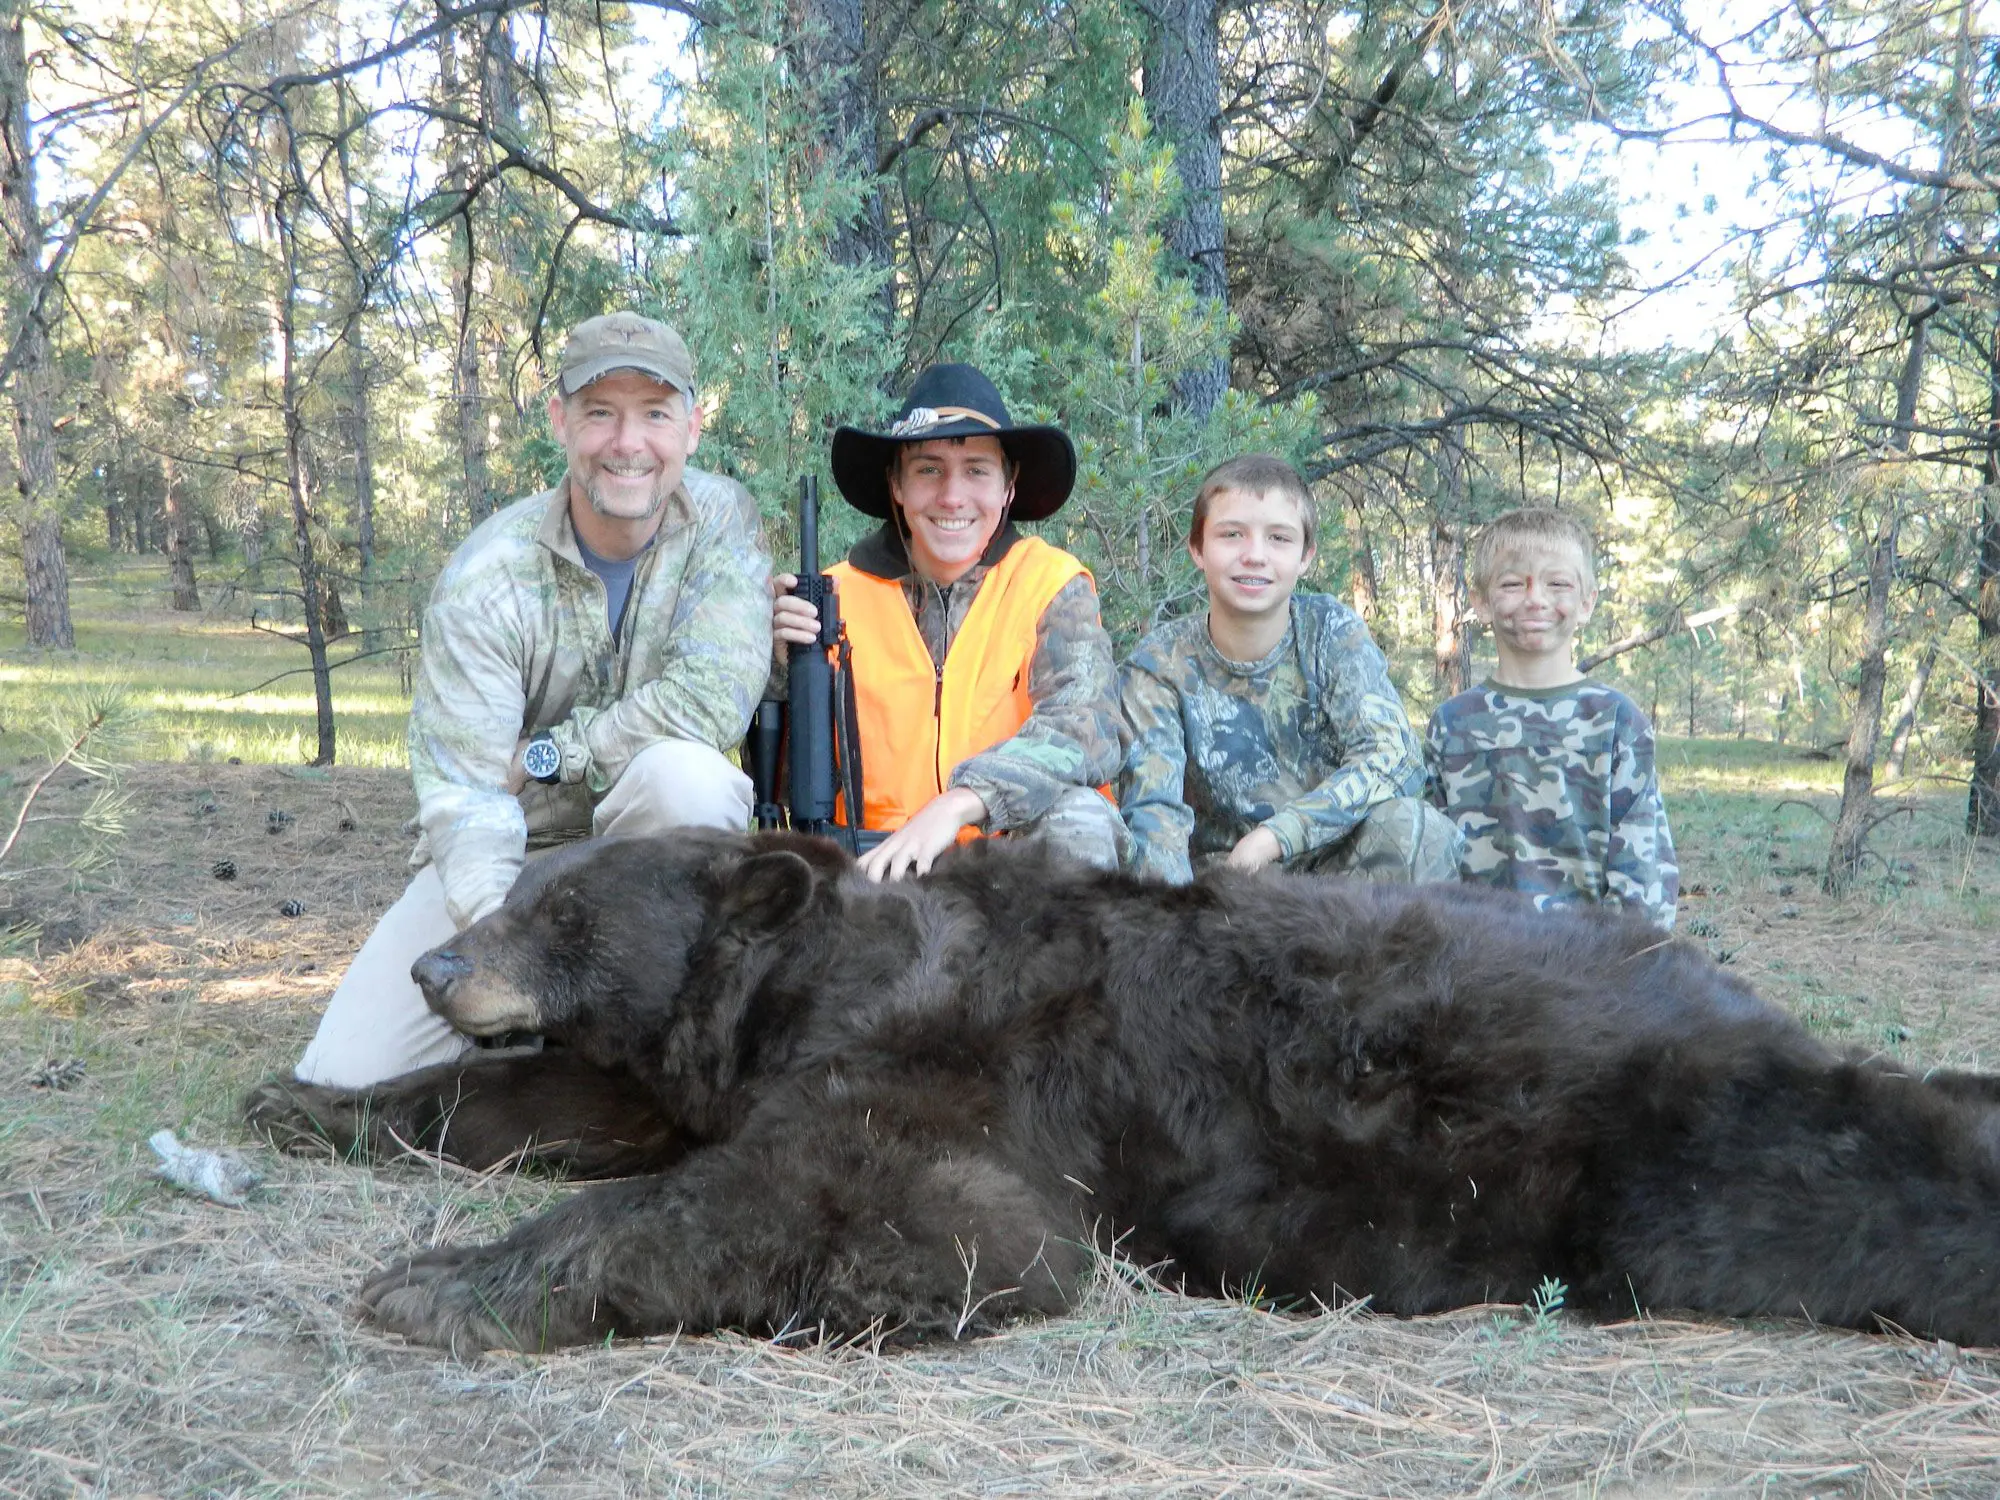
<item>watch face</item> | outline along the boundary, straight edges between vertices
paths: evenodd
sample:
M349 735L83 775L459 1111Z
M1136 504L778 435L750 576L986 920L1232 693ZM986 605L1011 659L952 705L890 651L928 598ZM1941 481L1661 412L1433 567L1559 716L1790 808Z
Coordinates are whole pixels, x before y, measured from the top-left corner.
M561 767L561 753L553 741L543 738L529 740L523 752L522 766L530 777L540 781L551 781L559 775Z

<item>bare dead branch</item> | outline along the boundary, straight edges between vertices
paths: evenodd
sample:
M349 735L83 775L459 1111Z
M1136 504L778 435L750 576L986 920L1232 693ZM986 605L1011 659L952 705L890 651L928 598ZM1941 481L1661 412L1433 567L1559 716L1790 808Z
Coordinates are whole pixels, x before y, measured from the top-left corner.
M1587 673L1606 662L1634 650L1641 649L1682 631L1692 632L1740 613L1744 606L1738 603L1716 607L1690 615L1677 608L1669 618L1657 625L1631 634L1581 659L1578 664L1579 670Z

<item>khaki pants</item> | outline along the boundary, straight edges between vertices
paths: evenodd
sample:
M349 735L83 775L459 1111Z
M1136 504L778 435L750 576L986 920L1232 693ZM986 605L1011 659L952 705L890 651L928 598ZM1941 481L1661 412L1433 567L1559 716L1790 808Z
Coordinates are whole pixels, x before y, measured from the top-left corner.
M295 1072L300 1081L356 1089L421 1068L455 1061L475 1044L430 1011L408 971L419 956L456 935L435 865L426 865L379 922L340 981ZM708 746L682 741L663 741L640 752L593 812L592 829L596 835L648 835L683 826L746 828L752 808L751 783L729 760Z

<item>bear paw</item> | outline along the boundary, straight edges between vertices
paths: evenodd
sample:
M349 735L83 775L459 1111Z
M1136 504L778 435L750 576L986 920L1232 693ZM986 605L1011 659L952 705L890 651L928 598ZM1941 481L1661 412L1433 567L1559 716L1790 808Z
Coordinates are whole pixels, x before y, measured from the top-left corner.
M549 1300L515 1310L507 1305L516 1300L496 1290L507 1278L506 1269L487 1247L440 1248L396 1264L369 1280L360 1291L360 1312L383 1329L410 1340L443 1348L459 1358L492 1348L534 1352L572 1341L551 1325Z
M247 1123L279 1149L297 1155L343 1156L352 1151L356 1139L354 1094L279 1076L255 1087L245 1099L242 1112Z

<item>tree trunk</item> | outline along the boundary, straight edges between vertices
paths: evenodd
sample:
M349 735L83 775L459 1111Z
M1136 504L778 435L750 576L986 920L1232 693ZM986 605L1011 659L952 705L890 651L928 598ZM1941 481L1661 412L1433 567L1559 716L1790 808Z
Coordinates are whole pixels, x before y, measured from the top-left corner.
M1138 583L1137 594L1142 599L1153 593L1152 561L1151 508L1143 503L1139 508L1136 525L1135 550ZM1127 357L1127 375L1135 392L1142 388L1145 364L1145 344L1143 327L1136 319L1131 326ZM1131 430L1129 456L1142 461L1147 454L1146 431L1146 412L1143 406L1135 401L1130 414Z
M1700 678L1700 643L1698 634L1691 632L1686 637L1688 645L1687 697L1686 704L1686 736L1690 739L1698 738L1698 709Z
M280 389L289 505L291 511L307 645L316 701L317 750L311 765L324 766L335 763L335 728L324 623L326 603L313 534L306 431L300 407L295 345L295 321L298 287L296 240L285 189L279 189L273 215L279 243L283 283L277 303L276 341L281 361Z
M462 220L457 236L461 264L452 280L456 326L453 372L453 396L458 444L461 456L468 527L477 525L493 512L489 445L479 343L474 323L477 259L468 215Z
M375 532L374 506L375 480L373 460L370 373L364 323L369 287L361 242L352 219L353 177L348 146L348 95L344 88L339 95L341 139L337 154L343 188L339 209L351 276L350 294L343 336L347 352L346 385L340 418L352 463L352 521L364 625L364 650L380 649L383 635L373 613ZM503 59L497 88L510 86ZM504 22L504 16L495 18L496 27Z
M1898 708L1890 735L1890 747L1884 766L1885 777L1893 781L1902 777L1909 744L1914 732L1919 709L1939 657L1939 646L1933 642L1926 645Z
M1379 584L1376 562L1363 510L1361 487L1343 485L1344 499L1343 509L1352 560L1352 589L1353 607L1364 623L1372 627L1379 608Z
M862 0L794 0L797 66L818 119L824 171L875 178L880 153L877 94L879 56L868 52ZM874 310L885 338L895 329L895 288L888 273L892 265L889 231L879 188L871 186L855 219L838 227L831 250L837 264L883 272Z
M374 511L375 478L373 460L371 398L366 352L360 318L355 317L350 336L350 396L347 413L353 460L353 519L364 626L364 649L380 649L383 635L373 613L375 534Z
M1440 492L1432 519L1431 570L1433 645L1432 665L1433 685L1441 701L1470 687L1470 636L1463 626L1465 594L1464 528L1457 519L1466 513L1466 456L1459 430L1445 431L1440 440L1439 465Z
M353 522L364 598L371 589L376 543L374 510L375 484L372 443L372 414L366 351L358 318L351 341L350 400L347 412L354 465Z
M1432 646L1432 682L1440 701L1463 691L1470 685L1469 637L1462 627L1462 605L1464 590L1464 568L1462 532L1441 519L1434 522L1432 540L1431 591L1433 641Z
M1895 570L1904 477L1899 470L1884 487L1888 509L1877 529L1869 567L1857 701L1847 740L1848 753L1841 800L1822 883L1828 894L1842 892L1858 872L1873 809L1874 760L1879 740L1890 636L1888 603ZM1908 349L1896 390L1896 432L1891 444L1900 455L1907 455L1925 366L1929 325L1938 305L1933 303L1910 316Z
M2000 836L2000 320L1996 320L1988 350L1989 405L1976 550L1977 559L1975 693L1975 717L1971 750L1971 778L1966 823L1968 834L1989 837Z
M246 569L253 581L260 577L263 552L264 532L264 521L261 511L246 505L239 514L238 527Z
M1152 17L1142 90L1149 118L1173 147L1184 196L1175 215L1163 226L1167 245L1191 266L1191 286L1202 302L1226 310L1227 290L1222 203L1220 50L1217 0L1162 0L1146 12ZM1175 382L1175 404L1198 419L1205 419L1220 401L1229 384L1227 355L1182 373Z
M322 633L328 641L341 639L352 633L339 592L337 581L322 570L321 579L322 607Z
M1860 870L1873 804L1874 762L1880 734L1889 638L1888 601L1896 563L1901 508L1892 500L1889 512L1878 527L1869 565L1857 700L1849 732L1842 795L1822 884L1828 894L1843 892Z
M490 472L490 445L478 323L481 312L479 291L483 280L469 191L475 170L476 135L464 127L445 125L443 192L456 198L457 212L452 235L449 278L452 292L454 327L452 390L455 435L460 456L469 526L480 524L494 509ZM480 104L482 65L477 56L467 57L468 50L481 48L478 41L453 28L437 37L438 85L443 104L457 112L477 116L483 112Z
M181 495L176 466L170 458L162 462L162 503L166 552L168 557L173 610L180 612L198 612L201 607L193 565L184 501Z
M0 27L0 179L0 230L5 236L5 293L8 343L19 342L20 359L8 389L25 579L25 621L28 644L70 650L74 643L56 485L53 372L48 322L58 299L43 297L43 231L37 202L25 40L26 6L12 6Z

